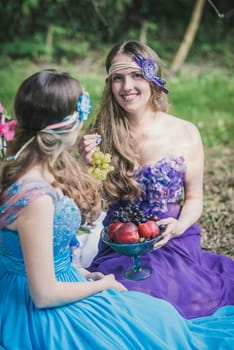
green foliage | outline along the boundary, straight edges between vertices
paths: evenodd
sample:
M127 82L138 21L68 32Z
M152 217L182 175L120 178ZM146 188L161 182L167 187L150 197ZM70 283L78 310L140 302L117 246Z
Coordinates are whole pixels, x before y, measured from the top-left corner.
M73 37L68 40L67 36L67 32L64 28L57 26L51 28L51 33L52 47L47 43L46 36L41 33L37 33L32 37L27 38L23 41L21 41L17 38L12 40L11 42L7 42L2 45L2 55L7 56L18 59L19 58L29 58L35 61L45 62L49 60L59 61L63 58L75 60L73 59L78 58L83 58L87 55L90 48L90 42L83 37L80 33L76 33Z
M2 54L10 56L12 58L19 58L26 57L30 58L35 59L40 56L45 56L46 52L45 39L40 34L36 34L34 37L29 39L22 42L17 39L13 40L10 42L5 43L2 48Z
M23 0L0 2L0 11L3 15L0 22L0 38L1 42L0 53L12 57L27 57L34 60L47 61L52 59L59 62L65 58L69 59L75 55L82 57L86 55L88 49L98 49L114 43L129 39L139 40L143 23L147 24L147 30L146 34L147 42L166 60L170 62L182 39L190 19L194 5L194 1L178 0L174 1L154 0L143 1L139 0L118 0L114 1L104 0L95 1L91 0L84 0L80 1L72 0L65 1L61 0ZM210 4L206 2L198 32L193 46L189 56L190 61L196 62L201 58L215 61L220 65L231 67L233 60L233 39L234 31L231 12L232 0L216 0L215 4L221 12L225 14L224 18L219 18Z
M87 41L82 41L72 40L68 41L65 39L58 41L55 46L54 49L56 52L56 56L57 58L62 57L66 57L67 59L84 58L88 55L88 51L91 44Z

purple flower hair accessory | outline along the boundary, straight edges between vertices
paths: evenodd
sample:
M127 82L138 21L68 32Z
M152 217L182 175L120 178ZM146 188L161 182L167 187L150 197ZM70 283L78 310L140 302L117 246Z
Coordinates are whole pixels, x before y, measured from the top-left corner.
M142 55L138 54L137 53L134 57L135 61L137 64L142 70L143 75L145 79L157 85L163 92L167 94L168 92L168 90L163 86L166 82L158 76L157 77L158 70L158 66L155 60L151 59L145 59Z

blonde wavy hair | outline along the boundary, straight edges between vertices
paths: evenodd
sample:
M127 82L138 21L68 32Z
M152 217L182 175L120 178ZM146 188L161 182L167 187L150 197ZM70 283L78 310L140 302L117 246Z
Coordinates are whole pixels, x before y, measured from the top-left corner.
M134 179L134 165L139 163L139 158L135 151L134 143L130 133L130 127L127 113L124 110L116 101L111 89L111 79L107 79L101 103L100 109L94 122L91 129L94 130L102 136L101 149L105 152L112 154L112 164L116 170L109 173L104 185L104 189L108 202L115 202L120 199L127 200L134 200L140 193L140 188L138 184ZM128 41L113 47L107 56L106 61L106 71L108 73L113 60L117 54L122 53L132 57L137 54L140 54L146 58L155 59L159 67L158 76L161 77L161 63L159 58L155 52L148 46L138 41ZM167 97L154 83L150 83L151 93L151 100L152 108L156 111L168 112L169 108Z
M15 132L16 132L14 142L10 143L7 152L7 156L14 154L28 141L32 138L32 140L25 149L21 152L20 157L11 162L6 160L2 163L0 177L1 190L0 195L0 202L4 192L7 188L21 177L31 168L37 164L46 164L49 170L55 179L53 185L60 188L64 194L74 199L81 211L83 222L92 223L97 217L100 212L102 195L100 183L89 176L84 165L80 164L75 153L68 150L71 146L71 134L52 134L40 132L40 129L49 124L61 121L64 116L69 115L74 112L77 100L82 92L82 88L78 80L72 78L65 73L58 72L53 70L47 70L39 73L36 73L22 84L17 93L15 103L15 113L18 121Z

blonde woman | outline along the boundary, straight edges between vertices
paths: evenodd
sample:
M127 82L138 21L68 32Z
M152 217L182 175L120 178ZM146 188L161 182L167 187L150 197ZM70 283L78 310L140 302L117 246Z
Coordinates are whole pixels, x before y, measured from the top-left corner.
M234 261L226 257L203 251L200 244L201 229L196 223L202 213L203 199L203 169L204 155L202 141L197 127L190 122L170 114L166 84L162 77L160 59L152 49L141 42L128 41L111 48L106 60L106 84L100 109L93 127L79 142L79 149L88 164L95 149L97 135L101 138L100 150L111 154L114 171L109 173L104 185L105 197L109 207L103 224L107 226L121 217L130 209L140 212L136 219L136 224L152 217L165 228L163 239L156 244L155 250L141 257L142 264L152 268L152 274L148 279L134 281L126 279L124 273L132 264L131 258L118 254L101 242L97 254L89 267L91 271L100 271L104 273L114 273L115 277L129 289L143 292L169 301L187 319L211 314L221 306L234 304Z

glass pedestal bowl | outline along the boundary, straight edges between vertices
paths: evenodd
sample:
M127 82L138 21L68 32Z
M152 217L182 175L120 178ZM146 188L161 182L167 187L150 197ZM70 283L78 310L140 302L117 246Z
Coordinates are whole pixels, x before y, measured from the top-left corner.
M107 228L104 228L101 233L101 238L105 244L109 246L118 253L122 255L128 256L133 258L133 268L125 272L125 278L132 280L142 280L147 278L151 275L152 269L149 267L143 266L141 265L140 256L152 250L153 250L154 244L162 238L160 235L150 240L146 240L143 242L127 244L117 243L110 241L107 230Z

